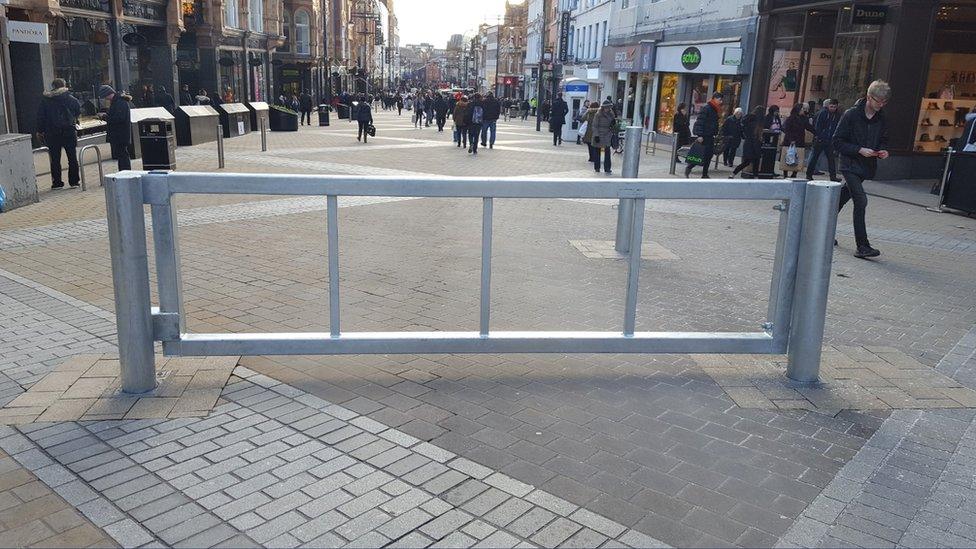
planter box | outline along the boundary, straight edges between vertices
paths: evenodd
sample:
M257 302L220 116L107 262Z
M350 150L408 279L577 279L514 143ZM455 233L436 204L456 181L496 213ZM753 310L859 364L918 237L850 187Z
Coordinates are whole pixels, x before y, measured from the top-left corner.
M272 131L298 131L299 125L299 116L297 113L293 114L281 111L272 107L269 111L269 129Z
M6 196L3 211L9 211L13 209L35 203L39 201L36 177L33 169L31 139L31 135L19 134L0 135L0 184L3 188ZM43 161L48 162L46 153Z

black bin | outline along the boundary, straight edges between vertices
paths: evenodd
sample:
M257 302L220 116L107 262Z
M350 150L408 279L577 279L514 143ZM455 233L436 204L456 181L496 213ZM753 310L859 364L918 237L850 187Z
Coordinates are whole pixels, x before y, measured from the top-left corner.
M269 122L269 113L270 105L265 102L246 102L245 105L249 110L251 131L260 131L262 127L262 122L266 131L270 129Z
M250 111L243 103L224 103L215 107L220 115L220 120L225 138L229 138L243 135L252 132Z
M330 126L330 113L329 115L330 107L324 104L319 104L318 107L318 114L319 126Z
M176 148L176 138L173 119L147 118L138 122L139 140L141 146L144 170L176 170L175 152Z
M193 106L180 106L175 113L176 122L175 126L178 146L192 146L217 140L219 120L219 114L210 105L197 105Z

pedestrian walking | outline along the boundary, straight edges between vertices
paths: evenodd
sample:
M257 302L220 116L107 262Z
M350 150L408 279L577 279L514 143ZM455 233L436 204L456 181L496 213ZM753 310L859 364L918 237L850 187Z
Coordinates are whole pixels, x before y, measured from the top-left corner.
M602 152L603 158L603 169L606 174L612 174L611 158L612 152L611 142L616 126L616 117L613 109L613 105L610 101L605 101L597 113L593 117L591 142L592 156L595 172L600 173L600 157Z
M739 165L735 167L730 178L733 178L745 169L751 165L754 178L758 177L758 173L762 152L762 137L764 121L765 107L760 105L755 107L752 113L742 118L741 125L741 132L740 136L743 142L742 157L742 161Z
M833 138L833 146L841 156L840 169L845 181L841 194L839 208L843 209L847 202L853 200L853 223L857 248L854 256L860 258L878 257L881 252L871 246L866 233L866 218L867 196L863 187L863 181L875 177L877 166L877 161L889 158L886 114L883 110L891 96L891 87L883 80L876 80L869 85L866 95L858 101L842 115Z
M814 120L814 136L813 150L809 158L806 176L808 180L813 180L819 159L822 154L826 157L829 176L832 181L841 181L837 176L835 153L832 144L832 139L841 117L839 110L839 102L835 99L825 99L823 107Z
M551 104L548 100L544 100L541 105L540 110L540 114L542 119L548 122L550 119Z
M521 103L521 120L526 121L531 108L530 101L523 99Z
M429 127L431 122L434 118L434 109L435 93L428 93L425 99L424 108L425 114L425 127Z
M361 138L363 143L368 142L369 133L368 130L373 123L372 110L370 102L366 96L362 95L360 98L355 114L358 126L357 142Z
M302 93L299 99L299 103L301 115L301 125L311 125L312 102L312 97L306 89Z
M195 101L190 91L188 84L184 84L181 86L180 97L180 105L185 106L194 105Z
M741 143L743 110L738 107L734 109L732 116L727 116L722 125L721 133L723 138L723 148L722 152L724 165L730 167L734 167L735 161L736 153Z
M531 111L532 116L536 116L536 113L538 105L538 97L534 97L529 101L529 105L532 111L532 113Z
M676 138L675 144L676 150L691 143L691 133L689 117L686 112L687 107L685 103L680 103L673 117L672 124L672 130ZM676 162L681 163L680 159L676 157Z
M123 93L117 93L110 85L101 85L98 93L99 99L109 101L110 105L104 119L107 123L106 132L111 151L112 157L118 161L118 171L131 170L131 118L130 114L131 108L130 102L133 98Z
M446 122L448 107L447 102L443 95L443 94L438 93L433 106L435 114L438 132L442 132Z
M155 93L154 94L156 106L164 108L171 114L175 114L176 108L176 103L174 97L169 93L165 87L165 86L154 86Z
M482 98L479 93L475 93L467 111L467 122L469 147L468 152L477 155L479 141L484 120L484 106Z
M562 97L562 93L557 93L550 109L549 124L550 130L553 134L553 146L557 146L562 144L562 133L563 129L569 109L568 105Z
M805 141L806 131L815 132L814 128L809 122L805 104L800 103L793 107L783 126L783 141L781 149L781 157L780 168L783 172L784 177L796 177L798 172L804 170Z
M584 128L582 134L582 141L586 144L588 152L588 162L598 162L599 158L597 157L598 153L592 143L594 124L595 118L600 108L598 101L594 101L589 104L586 114L584 115L580 126Z
M423 128L425 106L424 103L424 99L422 95L418 94L414 101L414 128Z
M782 121L780 117L780 108L776 105L769 105L764 121L764 129L765 129L778 134L782 133Z
M482 128L480 137L482 146L486 146L492 149L496 140L497 126L497 122L500 116L502 107L498 99L489 91L483 103L484 113L484 122Z
M711 100L702 107L695 122L693 132L696 137L696 142L702 144L703 148L702 161L702 179L709 179L708 171L711 160L714 153L715 137L719 129L719 115L725 98L721 92L717 92L712 95ZM690 177L694 164L686 161L685 174L686 178Z
M36 120L36 129L39 138L43 140L48 148L49 163L53 189L60 189L65 186L62 178L61 155L63 149L68 163L68 180L70 187L79 187L80 175L77 157L77 125L81 110L81 102L71 94L63 78L54 78L51 83L51 89L44 92L38 109Z
M575 115L575 120L578 125L577 127L581 126L585 118L587 111L589 110L590 102L589 100L585 100L581 105L580 108ZM578 132L576 144L580 146L585 129L584 132Z
M466 96L462 95L458 100L453 112L452 116L454 123L454 138L458 148L467 148L467 120L469 104Z

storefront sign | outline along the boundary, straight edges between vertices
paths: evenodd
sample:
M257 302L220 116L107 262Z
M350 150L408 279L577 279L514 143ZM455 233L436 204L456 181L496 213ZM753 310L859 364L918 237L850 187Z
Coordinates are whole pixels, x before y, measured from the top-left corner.
M739 67L742 62L742 48L738 47L725 47L723 51L723 65L734 66Z
M570 29L570 11L563 11L561 14L560 30L559 45L558 53L560 62L564 64L567 60Z
M740 41L695 44L690 46L686 44L676 45L656 45L654 71L659 72L708 74L737 74L742 70L741 45ZM739 53L737 64L734 65L728 61L735 58L736 49Z
M887 6L872 4L853 4L851 25L885 25L888 8Z
M18 42L40 44L45 44L49 43L48 25L43 23L34 23L15 21L7 21L7 33L11 42Z
M601 57L601 64L600 71L605 72L653 72L655 68L654 44L650 42L643 42L639 44L619 47L604 47Z
M62 8L70 8L94 11L99 11L107 13L111 13L111 5L110 0L59 0L59 3Z
M147 20L165 22L167 18L167 8L165 4L157 4L144 1L130 0L123 0L123 12L125 16Z
M689 71L693 71L701 64L702 58L701 51L695 47L688 47L682 52L681 59L681 63L684 68Z

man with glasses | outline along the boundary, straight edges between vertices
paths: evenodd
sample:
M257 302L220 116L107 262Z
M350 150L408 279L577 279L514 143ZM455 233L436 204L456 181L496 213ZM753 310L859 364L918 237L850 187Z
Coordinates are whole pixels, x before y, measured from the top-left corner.
M888 159L886 118L883 109L890 97L891 89L887 83L879 79L870 84L865 98L859 99L854 106L846 111L841 118L833 137L833 146L841 156L840 169L845 181L840 198L840 210L848 201L853 200L853 222L857 249L853 256L860 258L868 258L880 256L880 251L871 247L867 236L865 218L867 199L863 186L863 180L874 178L878 160Z

